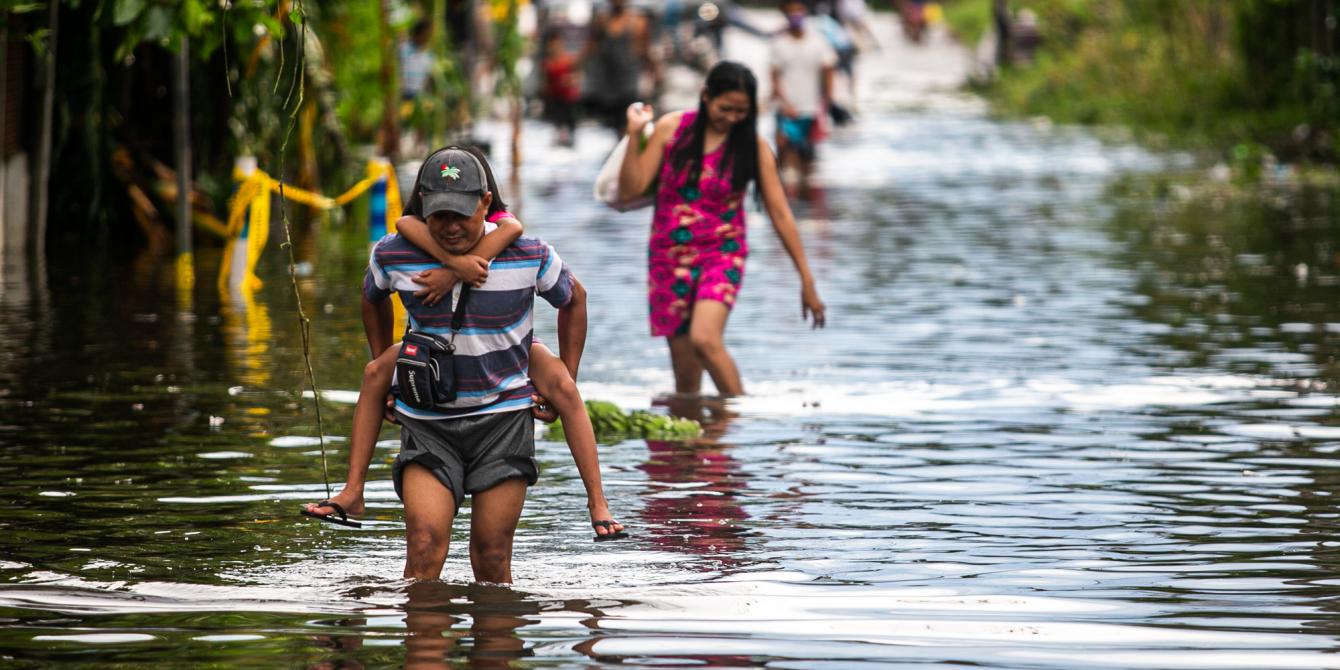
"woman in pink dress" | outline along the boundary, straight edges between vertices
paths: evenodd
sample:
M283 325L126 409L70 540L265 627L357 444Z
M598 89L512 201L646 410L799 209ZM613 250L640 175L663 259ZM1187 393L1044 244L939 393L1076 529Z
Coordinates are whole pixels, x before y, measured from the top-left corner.
M667 337L678 393L699 394L703 370L708 372L721 396L735 396L745 393L737 367L724 345L724 329L742 282L748 250L743 202L749 183L755 181L775 230L800 275L802 316L812 318L815 328L825 325L825 307L818 295L793 216L785 196L772 149L757 132L757 81L746 66L723 60L708 73L698 109L669 113L656 121L652 135L641 151L628 150L619 177L619 199L631 200L657 184L649 251L649 315L652 335ZM651 106L636 103L626 111L630 148L639 146L645 125L655 118Z

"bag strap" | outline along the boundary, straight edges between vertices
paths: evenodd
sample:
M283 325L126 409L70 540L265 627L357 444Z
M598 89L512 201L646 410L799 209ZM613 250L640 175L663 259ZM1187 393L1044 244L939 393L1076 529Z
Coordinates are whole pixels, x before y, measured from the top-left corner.
M465 309L464 308L471 289L470 285L463 283L460 296L454 309L450 326L452 333L449 343L453 343L456 335L463 325ZM413 332L407 319L403 336Z
M454 350L454 341L458 333L463 325L465 313L465 307L471 292L471 286L466 283L462 283L461 293L454 308L450 327L451 329L451 336L449 340L449 344Z

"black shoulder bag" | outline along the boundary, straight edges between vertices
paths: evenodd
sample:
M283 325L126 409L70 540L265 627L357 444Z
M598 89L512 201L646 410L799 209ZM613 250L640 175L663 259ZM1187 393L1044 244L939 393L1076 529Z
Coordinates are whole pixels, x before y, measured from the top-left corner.
M413 409L430 410L437 405L453 402L458 398L454 370L454 341L463 324L466 304L471 289L468 284L462 286L461 293L453 312L451 323L451 336L447 339L431 334L407 330L402 340L401 350L396 363L396 372L401 401Z

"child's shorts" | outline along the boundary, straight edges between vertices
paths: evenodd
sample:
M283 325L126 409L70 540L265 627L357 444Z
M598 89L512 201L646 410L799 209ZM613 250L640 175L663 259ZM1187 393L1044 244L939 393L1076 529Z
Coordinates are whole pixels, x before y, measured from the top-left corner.
M391 467L396 494L403 501L403 474L405 466L415 463L429 469L454 496L457 510L466 495L482 492L510 478L525 478L529 486L538 480L538 468L535 460L534 425L531 410L527 409L439 420L416 419L400 413L397 417L401 424L401 450Z

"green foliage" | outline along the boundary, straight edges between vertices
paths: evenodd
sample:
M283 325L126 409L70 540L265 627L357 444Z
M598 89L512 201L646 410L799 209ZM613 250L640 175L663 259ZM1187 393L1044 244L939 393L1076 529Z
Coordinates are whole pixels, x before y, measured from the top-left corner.
M1262 146L1285 159L1335 162L1340 156L1340 62L1333 51L1340 3L1333 0L1245 0L1227 3L1214 0L1013 0L1009 6L1016 13L1026 10L1035 13L1044 42L1032 66L1006 67L988 91L998 109L1008 114L1048 116L1063 122L1125 125L1184 144L1206 144L1219 147ZM947 7L946 17L961 35L970 36L990 23L992 0L960 0ZM1318 11L1331 17L1318 33L1315 19Z
M944 11L945 21L961 42L970 46L976 44L987 32L991 24L992 0L955 0L944 4Z
M672 417L640 410L626 413L614 403L592 400L585 403L588 415L592 422L597 441L604 443L610 443L630 439L684 440L699 437L702 432L701 425L694 420ZM565 441L565 436L561 420L549 425L545 438L553 441Z
M378 2L342 2L331 5L317 21L317 28L326 39L327 52L335 81L335 87L340 93L337 114L353 140L366 142L372 141L382 120L384 93L381 81L382 54L381 49L381 16ZM392 13L392 34L402 34L413 19L412 15L402 11ZM398 86L393 80L391 86Z
M497 92L504 96L521 96L522 83L517 68L519 62L524 55L525 43L520 33L518 23L519 13L517 0L506 0L503 4L501 18L495 24L495 41L497 46L495 52L496 63L501 74L497 86Z
M116 57L123 60L142 44L154 44L174 51L179 48L183 37L191 38L193 54L198 61L205 62L227 37L217 26L227 23L240 24L248 30L257 25L263 26L272 34L282 34L283 27L275 16L277 0L254 0L239 3L204 0L101 0L96 13L100 20L125 31L116 51ZM67 4L78 5L78 0L67 0Z

